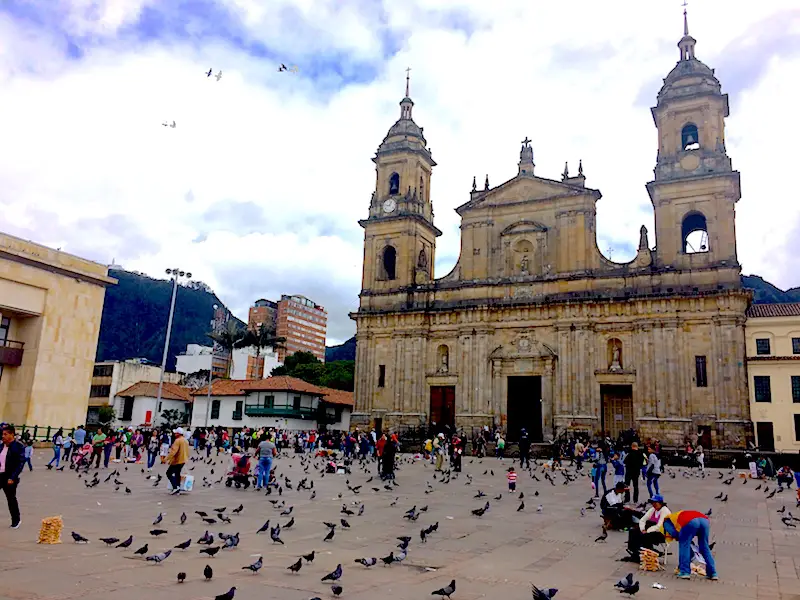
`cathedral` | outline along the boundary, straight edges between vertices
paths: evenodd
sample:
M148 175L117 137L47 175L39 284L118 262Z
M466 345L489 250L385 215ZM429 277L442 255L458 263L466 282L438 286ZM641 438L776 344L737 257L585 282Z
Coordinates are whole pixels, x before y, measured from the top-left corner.
M601 192L588 186L582 171L553 180L536 175L533 151L527 138L522 143L517 176L495 187L473 185L468 200L456 209L461 218L461 253L453 270L436 279L433 270L438 230L433 221L431 179L434 162L421 128L414 122L408 90L400 103L400 118L389 130L373 158L378 176L367 218L359 222L365 233L362 287L358 311L351 314L357 325L354 423L384 429L431 425L463 429L469 436L475 427L497 424L513 442L525 427L534 442L548 442L568 432L613 436L634 428L642 438L657 437L666 445L682 444L686 438L697 434L706 448L742 447L751 431L745 367L745 313L752 296L741 285L735 234L735 203L740 199L740 178L725 150L725 122L730 105L713 70L697 59L684 14L684 35L678 44L680 59L665 79L652 112L659 144L653 180L646 185L654 210L653 246L643 226L635 259L618 264L601 255L596 243L596 205Z

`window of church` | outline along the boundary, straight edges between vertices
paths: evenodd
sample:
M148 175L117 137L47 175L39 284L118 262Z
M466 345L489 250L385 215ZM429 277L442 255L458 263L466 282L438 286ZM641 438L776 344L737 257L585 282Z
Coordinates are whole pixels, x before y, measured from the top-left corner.
M707 222L705 216L698 212L690 212L684 217L682 225L682 235L684 252L688 254L709 252L709 246L707 226Z
M696 366L696 375L695 379L696 383L696 387L707 387L708 384L707 379L707 369L706 356L695 356Z
M390 177L389 182L389 194L394 195L399 193L400 179L399 173L394 172Z
M392 246L388 246L383 250L382 261L385 280L394 280L396 277L396 249Z
M696 125L692 123L688 123L683 128L681 132L682 148L685 151L700 149L698 129Z
M386 367L385 365L379 365L378 387L381 388L385 387Z

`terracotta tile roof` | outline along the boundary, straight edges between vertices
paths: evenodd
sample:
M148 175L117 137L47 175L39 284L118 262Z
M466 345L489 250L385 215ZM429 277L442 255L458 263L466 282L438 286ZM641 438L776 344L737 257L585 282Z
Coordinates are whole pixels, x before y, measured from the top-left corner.
M211 393L212 396L229 396L244 395L247 388L256 381L250 380L234 380L220 379L212 382ZM206 385L192 392L192 396L204 396L208 394L208 386Z
M158 396L158 390L159 384L156 382L146 382L142 381L136 383L122 391L117 392L117 396L128 397L141 396L152 397L154 398ZM191 401L190 389L174 383L164 382L163 384L161 397L164 399L174 400Z
M331 388L323 387L322 389L326 395L322 399L325 403L352 407L354 404L354 396L353 392L338 390Z
M748 318L771 317L787 317L800 316L800 303L770 303L768 304L752 304L748 309L746 314Z
M259 380L252 381L248 388L252 390L265 391L271 390L278 391L287 391L298 392L323 396L325 393L322 388L306 382L297 378L286 376L274 376Z

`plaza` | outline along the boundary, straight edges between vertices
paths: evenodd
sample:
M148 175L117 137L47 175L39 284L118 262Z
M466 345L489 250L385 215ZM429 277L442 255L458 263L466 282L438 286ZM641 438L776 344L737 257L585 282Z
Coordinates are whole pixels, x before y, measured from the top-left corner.
M683 468L667 468L676 477L662 476L661 491L671 509L713 510L711 529L720 581L678 580L673 573L678 557L670 554L665 572L645 573L636 564L621 562L627 534L611 531L606 542L594 543L602 528L598 510L580 511L592 494L588 474L565 486L558 473L553 487L536 467L537 481L520 471L516 494L509 495L505 476L510 460L464 458L462 473L445 484L434 478L433 465L403 454L397 472L398 487L386 491L371 462L367 473L355 463L350 475L319 474L320 458L305 472L299 455L284 455L276 460L273 467L284 487L282 496L226 487L220 480L231 459L221 456L211 466L197 461L186 465L195 481L194 491L177 497L168 496L165 478L156 488L137 465L114 464L119 470L120 489L99 469L100 484L91 489L71 471L48 471L43 467L51 454L49 450L35 451L33 472L24 471L19 490L23 525L17 530L3 529L0 544L0 600L34 600L112 597L116 600L213 598L236 586L236 599L302 600L315 597L332 598L330 585L319 580L342 563L342 598L361 600L388 597L398 600L431 597L431 592L457 580L454 600L494 599L519 600L530 598L530 585L559 588L558 600L617 598L613 584L632 570L642 589L636 597L670 600L798 599L799 529L784 527L777 509L795 510L795 491L786 491L768 500L756 481L736 478L730 486L722 485L718 470L708 469L706 479L685 475ZM213 559L199 553L197 541L207 529L216 536L220 532L242 534L238 548L220 551ZM36 541L42 518L61 514L64 524L61 545L38 545ZM151 556L192 538L188 550L175 550L164 563L155 566L132 553L147 542ZM412 538L406 560L385 567L381 562L405 534ZM273 544L268 533L255 534L267 519L284 527L293 516L296 524L280 533L285 545ZM222 506L233 523L204 524L194 511L212 512ZM98 538L112 536L124 540L131 534L135 539L128 549L107 548ZM286 567L314 549L316 559L294 575ZM413 523L402 517L413 506L429 508ZM280 500L294 507L290 516L283 516L268 500ZM157 538L149 533L158 514L166 513L158 527L169 532ZM420 530L438 521L440 527L421 544ZM256 574L241 569L257 560L262 555L265 566ZM323 521L337 523L334 540L322 542L328 530ZM492 508L480 519L470 513L488 500ZM378 557L378 565L367 569L353 560ZM91 540L87 545L72 542L71 530ZM314 491L297 490L298 481L307 477ZM202 571L207 564L213 566L213 580L205 582ZM725 504L713 498L722 490L730 497ZM177 572L187 573L186 583L177 584ZM524 493L525 510L518 511L520 491ZM151 475L163 474L165 467L157 464ZM211 488L202 486L203 476L214 482ZM340 514L343 503L356 514ZM337 526L343 516L352 528ZM179 524L182 511L189 517L184 525ZM292 489L285 489L284 476L290 478ZM640 501L648 496L642 484ZM242 514L231 514L242 503ZM473 498L481 490L487 497ZM666 589L651 588L657 582Z

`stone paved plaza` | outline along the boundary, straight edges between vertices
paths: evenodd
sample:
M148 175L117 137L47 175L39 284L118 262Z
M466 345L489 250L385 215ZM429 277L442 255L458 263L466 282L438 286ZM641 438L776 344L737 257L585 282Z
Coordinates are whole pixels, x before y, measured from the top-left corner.
M591 510L582 518L579 511L591 494L588 476L565 486L558 474L555 487L521 472L517 490L525 493L525 510L518 513L519 499L508 496L504 472L510 461L464 459L463 474L445 486L432 479L433 467L405 456L396 477L399 485L392 493L355 466L351 475L325 475L309 470L316 494L285 490L281 498L294 507L295 526L281 533L286 546L273 545L268 534L254 534L267 519L285 526L290 517L281 517L263 494L216 485L207 489L198 484L205 474L215 482L224 471L221 458L212 466L197 464L192 472L198 483L190 494L168 497L165 480L155 489L141 472L141 465L131 465L119 476L132 493L116 492L111 481L88 490L72 471L47 471L43 467L51 452L42 449L34 454L35 471L24 473L20 489L23 524L19 530L0 530L0 600L102 598L118 600L212 598L236 585L238 599L306 600L313 597L332 598L330 587L319 579L343 563L343 598L354 600L431 598L431 592L457 579L456 600L485 598L530 599L530 585L559 588L558 600L620 598L612 584L637 566L616 560L624 555L624 533L611 532L606 543L593 543L600 530L600 517ZM731 486L722 486L714 469L705 480L682 477L682 469L673 469L676 478L662 477L662 491L672 509L713 509L712 530L720 581L678 580L672 573L677 561L673 556L665 573L635 573L642 586L637 598L669 600L799 599L800 530L785 528L776 512L784 504L792 511L795 505L793 490L767 501L755 482L736 479ZM209 525L213 534L241 532L240 546L211 558L199 554L196 542L207 527L193 511L227 507L227 514L241 503L245 509L228 524ZM413 536L408 556L404 563L366 568L353 562L355 558L387 556L401 535ZM41 518L62 514L65 526L61 545L36 544ZM148 542L151 553L170 548L192 537L188 551L177 550L160 566L133 557L133 550ZM322 542L327 530L322 521L339 522L342 503L357 511L354 500L365 503L364 515L348 517L351 530L338 528L332 542ZM282 457L275 462L280 477L287 475L294 485L305 475L297 457ZM97 538L112 536L123 539L132 534L136 539L128 550L108 548ZM285 568L314 549L317 559L294 575ZM480 490L486 492L492 508L482 519L469 514L485 502L472 497ZM160 526L169 532L158 539L148 534L159 511L167 514ZM414 505L430 507L414 524L401 517ZM424 545L419 542L419 530L438 521L440 526ZM241 569L262 554L265 566L257 575ZM69 532L75 530L91 540L86 546L73 543ZM201 572L207 563L215 569L212 582L205 582ZM730 495L727 504L712 499L722 490ZM363 485L358 497L346 488L348 477L351 486ZM185 584L175 583L179 570L188 573ZM181 527L178 519L184 510L190 519ZM655 581L667 587L662 590L651 588ZM427 480L435 491L425 494ZM165 467L158 465L153 473L163 473ZM8 515L2 502L3 522Z

